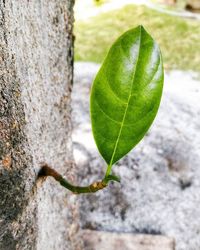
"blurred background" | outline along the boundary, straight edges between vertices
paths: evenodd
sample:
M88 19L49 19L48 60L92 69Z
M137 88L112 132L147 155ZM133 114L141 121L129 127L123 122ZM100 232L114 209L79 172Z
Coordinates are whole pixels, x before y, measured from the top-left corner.
M78 196L80 209L80 224L83 234L85 249L146 250L200 250L200 168L199 164L200 160L200 51L200 0L194 0L103 0L76 0L75 7L75 48L74 87L72 95L72 102L74 155L78 168L79 183L84 185L101 178L105 172L106 166L98 152L92 136L89 113L89 100L91 84L108 50L117 37L127 30L142 24L159 44L162 52L165 70L165 83L162 101L158 114L153 125L143 141L138 144L134 150L125 157L113 167L113 172L121 177L121 184L112 184L106 189L101 192L91 195Z
M200 19L199 15L194 13L185 11L190 2L195 2L194 7L196 11L200 9L200 1L198 0L193 1L179 0L163 0L151 1L153 2L142 0L138 1L134 0L93 0L76 0L75 11L75 33L76 37L75 44L75 60L80 61L91 61L101 63L111 45L118 36L127 30L136 26L142 24L157 41L161 47L166 69L176 69L200 71L200 65L200 44L199 40L200 36L200 27L199 23Z

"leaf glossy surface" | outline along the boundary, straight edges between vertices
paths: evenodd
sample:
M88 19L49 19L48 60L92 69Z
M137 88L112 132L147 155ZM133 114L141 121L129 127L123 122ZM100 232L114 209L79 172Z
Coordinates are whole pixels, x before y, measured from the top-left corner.
M108 165L112 165L129 152L145 135L152 123L158 110L162 93L163 83L163 68L161 54L158 46L151 36L145 30L141 25L136 28L128 31L121 36L117 40L112 46L99 71L94 81L91 92L90 107L93 135L100 153Z

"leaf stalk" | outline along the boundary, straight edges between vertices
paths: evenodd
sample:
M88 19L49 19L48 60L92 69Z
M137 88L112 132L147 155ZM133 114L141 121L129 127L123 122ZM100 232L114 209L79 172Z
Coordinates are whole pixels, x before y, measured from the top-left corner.
M66 188L75 194L90 193L94 193L100 190L105 188L110 180L114 180L117 179L113 176L111 176L105 177L102 181L98 181L93 183L88 186L76 186L70 183L60 174L48 165L49 164L45 164L43 165L42 165L41 169L39 172L38 176L41 177L45 177L50 176L60 183L60 185Z

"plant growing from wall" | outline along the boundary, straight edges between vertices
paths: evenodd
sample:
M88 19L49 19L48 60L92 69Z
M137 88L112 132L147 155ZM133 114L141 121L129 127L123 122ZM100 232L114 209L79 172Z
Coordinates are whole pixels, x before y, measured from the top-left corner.
M52 176L63 186L68 189L77 194L95 192L104 188L108 185L109 181L115 181L120 182L119 177L115 176L111 173L113 165L129 152L144 136L153 122L158 110L162 93L164 74L161 53L158 46L151 36L150 36L141 25L126 32L117 39L111 47L93 83L90 99L90 112L92 124L92 130L96 144L101 155L107 164L107 170L103 179L90 185L85 187L75 186L71 184L64 178L54 170L46 164L42 166L39 176Z

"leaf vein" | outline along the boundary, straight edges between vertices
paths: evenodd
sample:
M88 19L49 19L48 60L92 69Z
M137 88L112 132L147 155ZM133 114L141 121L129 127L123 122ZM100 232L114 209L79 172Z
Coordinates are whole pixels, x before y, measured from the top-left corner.
M99 108L103 114L107 117L109 117L107 118L114 122L120 125L121 125L121 122L120 122L116 120L115 120L108 115L102 108L98 102L96 99L96 102Z
M110 163L109 164L110 168L112 165L112 161L113 163L114 158L118 145L122 131L128 108L131 97L132 87L134 82L136 70L137 70L138 61L140 56L141 46L141 29L140 27L140 32L139 49L138 54L136 62L135 69L133 72L133 79L132 84L131 86L129 95L127 103L124 114L121 125L119 132L114 148Z
M117 99L122 103L126 105L127 105L127 102L126 102L119 97L113 90L114 89L112 89L107 77L107 73L105 76L105 78L106 82L111 91L111 92L113 95L113 97L114 95L116 99Z

